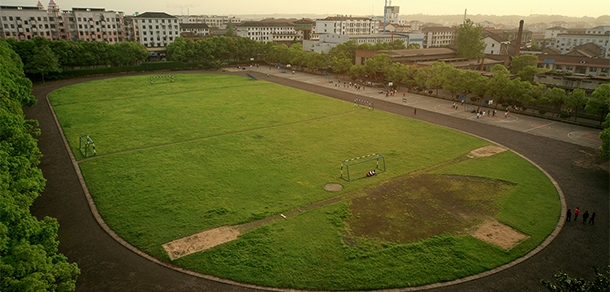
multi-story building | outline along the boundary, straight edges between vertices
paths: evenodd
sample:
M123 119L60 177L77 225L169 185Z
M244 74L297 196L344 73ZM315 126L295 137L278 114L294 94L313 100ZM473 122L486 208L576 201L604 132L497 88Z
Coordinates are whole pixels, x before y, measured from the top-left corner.
M555 55L547 55L543 54L538 56L538 68L544 68L561 72L570 73L576 76L609 76L610 64L607 59L595 58L589 58L581 56Z
M338 17L329 17L320 20L316 20L316 33L321 34L357 35L370 35L379 33L379 22L370 18L337 16Z
M177 17L180 23L202 23L206 24L209 28L220 28L225 29L229 26L240 24L242 20L233 16L222 16L210 15L212 16L204 15L179 15L175 17Z
M450 45L455 44L457 36L457 29L449 27L426 27L421 30L424 34L424 44L423 48L430 48L441 47Z
M133 17L133 23L135 40L142 44L148 48L165 47L174 41L176 37L180 37L180 28L178 18L163 12L146 12L144 13Z
M590 29L586 29L584 34L576 33L561 33L557 34L556 40L553 46L558 49L564 54L572 51L574 47L583 45L589 43L593 43L601 47L605 50L604 54L606 59L610 58L610 26L598 26Z
M253 40L263 42L290 43L294 41L301 41L303 36L295 31L295 25L287 22L257 21L247 21L235 27L235 34L240 37L247 37Z
M365 44L365 43L373 45L380 43L389 43L398 40L404 41L403 42L406 47L414 43L422 46L424 39L423 33L419 32L414 32L410 33L383 34L367 35L350 35L328 34L321 34L319 41L303 41L303 50L309 52L315 52L319 53L323 52L328 53L331 49L339 44L351 41L358 45Z
M107 11L102 8L75 8L61 11L58 5L52 0L51 0L47 10L39 1L37 6L28 7L22 6L0 6L0 18L1 36L4 38L13 38L19 40L28 40L40 36L44 37L51 40L73 40L102 41L110 43L116 43L124 40L123 16L122 12Z
M74 28L70 27L71 35L75 33L79 34L75 37L80 40L95 41L102 41L110 43L110 44L123 41L124 35L124 29L123 12L117 13L110 11L106 11L102 8L74 8L67 15L75 21L69 23L74 25Z
M180 28L180 35L197 36L208 36L210 35L210 31L208 25L204 23L181 23L179 24Z

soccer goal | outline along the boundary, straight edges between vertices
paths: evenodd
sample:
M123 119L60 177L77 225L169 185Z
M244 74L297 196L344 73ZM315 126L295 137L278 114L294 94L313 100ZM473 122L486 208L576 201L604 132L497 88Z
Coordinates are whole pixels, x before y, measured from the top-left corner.
M341 176L344 180L351 181L370 176L376 175L381 173L386 172L385 157L379 153L374 153L367 155L358 157L342 161L341 164Z
M150 77L150 84L151 84L155 83L152 81L159 79L168 79L171 81L169 82L174 82L174 76L172 75L167 75L163 76L156 76Z
M355 109L357 107L364 107L369 109L370 110L374 110L374 103L371 101L366 100L358 98L354 100L354 104L353 108Z
M95 155L96 153L95 145L92 139L87 135L83 135L81 136L80 137L79 146L79 150L80 150L84 157L88 157L88 155Z

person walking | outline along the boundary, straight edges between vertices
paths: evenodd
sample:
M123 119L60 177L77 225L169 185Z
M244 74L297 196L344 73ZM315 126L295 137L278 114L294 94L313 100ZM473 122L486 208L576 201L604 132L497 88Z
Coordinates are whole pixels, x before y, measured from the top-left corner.
M594 225L594 221L596 214L595 212L592 212L592 214L589 220L589 224Z
M568 209L567 211L567 215L566 222L571 222L571 209Z
M574 219L576 221L580 212L578 208L578 206L574 211L575 216Z
M582 217L583 219L583 224L586 224L587 223L587 219L589 219L589 215L588 211L585 211L585 212Z

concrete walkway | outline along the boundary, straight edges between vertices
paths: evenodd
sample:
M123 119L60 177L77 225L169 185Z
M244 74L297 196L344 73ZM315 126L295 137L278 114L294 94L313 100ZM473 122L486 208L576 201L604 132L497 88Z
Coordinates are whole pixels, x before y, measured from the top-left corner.
M354 98L360 98L372 101L381 100L451 116L458 118L471 120L526 133L533 134L597 149L601 147L600 130L592 128L534 117L511 112L508 118L504 117L505 110L499 107L495 117L487 115L478 119L475 113L467 112L460 102L455 102L459 106L457 110L451 107L454 102L446 99L412 93L400 89L396 96L388 97L379 93L379 89L367 87L363 90L357 90L353 87L343 87L344 79L339 85L337 81L342 77L348 77L332 75L328 77L302 72L289 72L283 73L276 68L265 66L248 68L246 70L257 72L323 87L340 90L354 94ZM487 112L488 109L481 109ZM491 110L495 109L492 105Z

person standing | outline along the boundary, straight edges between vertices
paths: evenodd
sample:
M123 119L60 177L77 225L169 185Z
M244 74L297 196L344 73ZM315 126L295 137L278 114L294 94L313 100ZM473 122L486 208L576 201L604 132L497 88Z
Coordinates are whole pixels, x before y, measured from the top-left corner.
M571 222L571 209L568 209L567 211L567 215L566 222Z
M582 217L583 219L583 224L586 224L587 223L587 219L589 219L589 215L588 211L585 211L585 212Z
M574 219L576 221L580 212L578 208L578 206L574 211L575 216Z
M589 223L592 225L594 225L594 221L596 214L595 212L592 212L592 214L589 220Z

